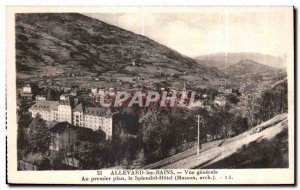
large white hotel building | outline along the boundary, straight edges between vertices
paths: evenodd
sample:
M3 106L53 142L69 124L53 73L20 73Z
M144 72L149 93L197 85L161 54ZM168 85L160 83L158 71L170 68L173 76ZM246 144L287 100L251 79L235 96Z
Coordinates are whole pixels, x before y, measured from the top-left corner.
M104 114L99 108L91 107L86 107L81 103L73 102L72 103L68 97L67 99L58 101L46 101L48 100L37 101L33 106L29 108L29 112L31 112L33 119L39 113L44 120L62 122L66 121L76 126L89 128L95 131L96 130L100 129L106 133L106 139L111 139L113 131L113 114Z

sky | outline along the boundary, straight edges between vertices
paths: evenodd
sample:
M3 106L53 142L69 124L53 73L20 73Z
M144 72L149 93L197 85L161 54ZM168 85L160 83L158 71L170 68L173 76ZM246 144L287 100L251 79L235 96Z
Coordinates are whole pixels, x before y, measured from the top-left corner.
M223 52L253 52L267 54L277 56L284 56L286 53L286 47L290 45L287 36L291 35L292 14L285 9L275 7L271 8L255 7L249 8L244 7L226 8L215 7L205 8L168 9L164 8L160 9L142 8L126 10L118 10L107 13L84 14L119 27L148 37L177 51L185 55L192 57L209 54Z

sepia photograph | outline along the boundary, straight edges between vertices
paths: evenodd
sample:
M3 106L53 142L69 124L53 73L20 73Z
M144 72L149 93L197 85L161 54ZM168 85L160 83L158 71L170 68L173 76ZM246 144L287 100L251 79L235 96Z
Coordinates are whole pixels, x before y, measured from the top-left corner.
M7 62L8 72L14 74L7 77L7 96L13 107L8 105L8 179L11 171L26 175L26 172L37 173L41 171L50 172L69 172L75 175L76 171L97 171L98 178L87 177L88 183L103 179L105 171L114 176L109 183L145 183L161 184L152 176L130 178L130 175L141 176L149 174L158 175L157 179L180 183L200 183L202 173L209 176L204 179L237 180L239 175L222 177L218 171L246 172L250 169L258 169L263 172L273 169L279 174L281 170L285 171L287 181L293 181L294 166L294 82L293 7L172 7L112 7L105 9L59 9L54 7L41 11L36 8L12 8L8 10L10 55ZM277 183L267 177L261 182L253 176L253 183ZM86 181L80 173L78 183ZM49 178L47 183L62 183ZM20 178L20 183L27 183ZM32 183L40 183L33 179Z

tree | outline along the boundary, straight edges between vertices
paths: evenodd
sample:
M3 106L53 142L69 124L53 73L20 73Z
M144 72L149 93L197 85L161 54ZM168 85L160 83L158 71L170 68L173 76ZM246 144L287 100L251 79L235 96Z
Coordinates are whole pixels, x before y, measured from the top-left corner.
M26 130L29 126L30 124L32 119L30 115L26 114L22 114L19 119L18 122L18 131L17 136L18 134L17 142L18 150L25 150L27 146L28 142L26 135L25 129Z
M88 142L83 142L77 147L76 152L77 152L80 163L80 169L98 169L111 166L114 162L115 161L113 157L112 148L110 143L97 143L99 144Z
M40 161L39 166L39 170L47 170L52 169L52 166L49 159L48 158L44 158L44 159Z
M148 160L152 160L161 159L167 156L168 152L168 148L172 146L170 142L172 138L170 138L171 130L170 124L170 120L167 114L162 112L158 112L157 110L149 110L142 119L143 121L143 128L141 133L143 142L145 145L145 152L148 157L147 158Z
M288 83L284 82L281 83L269 90L267 90L263 93L259 103L261 106L259 110L259 118L263 121L267 120L275 116L275 115L283 113L288 111L287 84Z
M45 120L42 119L40 114L38 114L37 113L36 118L34 118L30 126L30 129L28 137L29 142L29 146L30 146L32 151L37 152L43 152L48 151L51 140L51 136L50 132L47 127L46 124Z
M239 101L238 97L236 96L238 95L230 94L228 95L226 96L228 97L226 97L229 102L236 105Z
M245 131L249 128L248 125L247 118L245 118L239 115L237 115L234 117L234 121L232 127L233 133L236 135L240 134Z
M248 118L250 125L251 129L252 128L260 121L257 120L259 113L259 106L260 108L259 101L259 97L254 95L248 95L245 100L244 98L243 104L244 108L245 107Z

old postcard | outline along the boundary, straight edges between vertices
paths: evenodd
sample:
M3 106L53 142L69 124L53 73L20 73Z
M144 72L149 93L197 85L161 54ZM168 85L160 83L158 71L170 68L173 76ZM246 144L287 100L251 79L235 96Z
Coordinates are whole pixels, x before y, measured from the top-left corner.
M7 183L12 184L146 184L195 184L294 184L294 137L294 46L293 7L284 7L7 7L7 64Z

